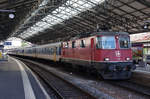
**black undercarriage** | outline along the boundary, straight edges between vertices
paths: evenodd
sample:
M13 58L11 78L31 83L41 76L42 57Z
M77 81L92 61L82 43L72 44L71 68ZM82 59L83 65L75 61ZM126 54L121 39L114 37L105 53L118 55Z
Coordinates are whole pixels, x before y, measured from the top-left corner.
M101 76L105 79L129 79L131 77L132 71L133 69L134 71L135 67L132 62L109 62L105 63L97 63L96 62L95 67L98 71Z
M62 59L63 62L68 63L80 65L84 68L92 68L96 69L96 70L100 76L101 76L105 79L115 80L115 79L119 80L117 79L128 79L130 78L132 73L131 74L132 70L134 70L136 68L134 64L132 63L134 62L93 62L81 60L69 59Z

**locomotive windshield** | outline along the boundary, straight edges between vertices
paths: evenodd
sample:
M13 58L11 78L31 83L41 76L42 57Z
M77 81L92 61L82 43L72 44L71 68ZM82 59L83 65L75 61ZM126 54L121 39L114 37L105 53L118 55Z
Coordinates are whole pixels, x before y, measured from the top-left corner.
M130 48L130 41L128 36L120 36L119 39L120 48Z
M101 37L97 37L97 48L108 49L115 49L116 47L115 41L115 37L113 36L103 36Z

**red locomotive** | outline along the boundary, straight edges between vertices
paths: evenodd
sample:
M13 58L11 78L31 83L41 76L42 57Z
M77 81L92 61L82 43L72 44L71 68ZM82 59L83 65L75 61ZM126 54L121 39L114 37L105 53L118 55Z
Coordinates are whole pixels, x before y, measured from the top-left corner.
M74 64L79 65L85 68L95 69L104 79L127 79L131 77L131 71L136 68L133 64L132 59L132 53L130 41L129 34L124 32L98 32L96 33L91 35L87 37L78 38L70 41L54 43L35 47L19 49L15 50L16 51L13 50L11 54L19 55L28 56L36 58L40 58L57 61Z
M62 54L61 59L62 57L62 61L64 61L75 64L81 65L92 68L96 68L97 71L106 79L126 79L130 78L131 74L131 70L135 68L135 66L133 66L132 59L132 54L130 41L128 33L122 32L100 32L102 33L97 33L92 36L75 40L70 41L66 42L63 42Z

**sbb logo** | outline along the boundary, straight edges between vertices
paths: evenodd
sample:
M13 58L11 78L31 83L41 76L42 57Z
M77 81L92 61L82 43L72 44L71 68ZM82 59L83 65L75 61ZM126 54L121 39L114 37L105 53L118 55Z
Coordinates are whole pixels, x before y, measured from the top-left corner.
M116 53L115 51L116 57L121 57L121 55L120 51L116 51Z

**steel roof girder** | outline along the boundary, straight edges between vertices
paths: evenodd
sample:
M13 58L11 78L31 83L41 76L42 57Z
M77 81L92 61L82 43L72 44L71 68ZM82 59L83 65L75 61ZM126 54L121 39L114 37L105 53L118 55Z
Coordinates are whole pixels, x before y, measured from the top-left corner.
M108 4L112 6L113 6L113 7L118 9L126 13L127 14L128 14L135 17L136 19L136 20L132 19L129 20L132 22L134 21L135 23L137 20L137 17L121 9L114 6L115 5ZM122 18L124 17L122 16L121 16ZM125 19L130 19L128 18L127 18Z
M150 7L150 2L149 2L145 0L134 0L140 3L146 5L144 6Z
M118 1L131 8L143 14L143 15L150 16L149 14L142 12L142 11L135 8L126 3L125 3L120 0L118 0ZM132 15L132 12L131 13Z

